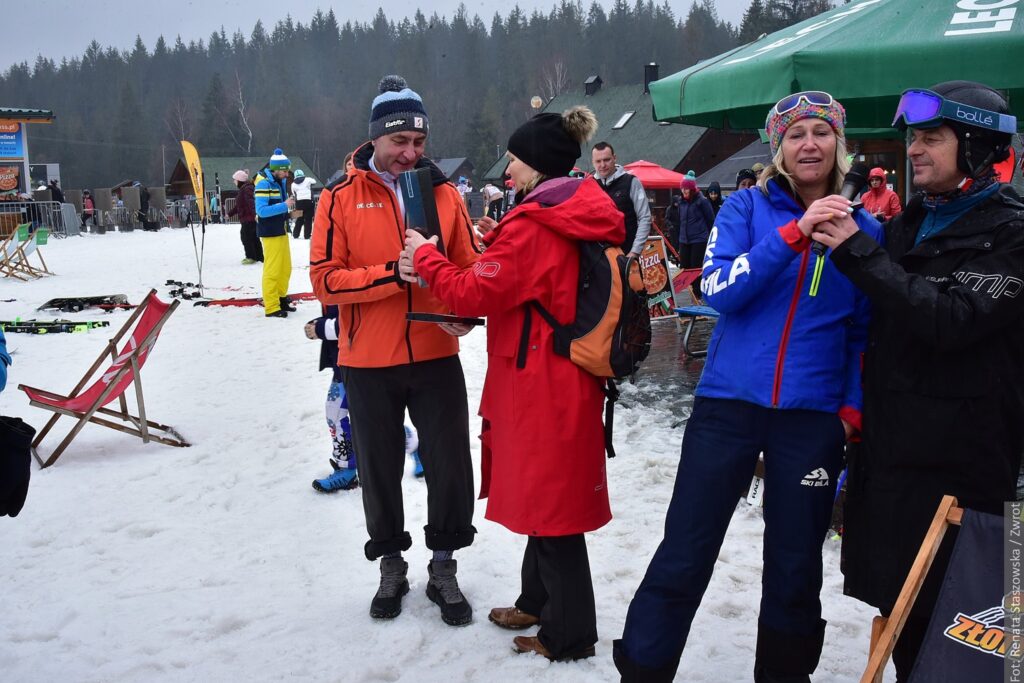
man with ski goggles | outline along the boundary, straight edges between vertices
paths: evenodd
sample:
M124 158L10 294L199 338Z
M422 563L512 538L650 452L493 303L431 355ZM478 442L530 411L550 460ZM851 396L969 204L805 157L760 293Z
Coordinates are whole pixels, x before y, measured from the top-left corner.
M943 494L955 495L964 508L1001 515L1004 501L1013 500L1024 444L1024 247L1024 203L1010 185L1000 183L993 166L1008 158L1016 123L1002 94L980 83L953 80L927 89L908 89L902 96L892 125L905 132L916 193L904 213L885 223L885 247L849 224L820 223L812 237L832 248L833 263L870 298L873 314L863 372L864 401L861 445L849 455L843 550L844 592L889 614ZM952 538L946 537L893 653L898 682L907 680L917 658L952 548Z

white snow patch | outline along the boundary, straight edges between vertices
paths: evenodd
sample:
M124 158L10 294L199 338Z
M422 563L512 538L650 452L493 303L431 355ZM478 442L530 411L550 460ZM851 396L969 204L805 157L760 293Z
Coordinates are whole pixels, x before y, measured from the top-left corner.
M299 312L286 319L265 319L261 308L203 309L185 300L167 324L142 374L149 418L175 426L194 446L183 450L150 443L90 424L53 468L34 472L26 507L17 519L0 519L0 670L7 681L439 681L605 681L618 679L611 660L611 640L620 636L627 606L658 543L675 476L684 415L671 414L655 405L622 406L616 415L616 458L608 463L614 521L588 538L601 638L596 658L567 665L511 653L512 634L487 623L488 608L514 603L525 539L483 519L483 501L477 507L475 545L458 553L460 583L475 609L475 623L465 628L447 627L424 594L428 553L421 542L426 513L424 484L407 475L405 486L411 589L398 620L381 624L366 613L378 579L378 568L364 559L365 530L359 492L318 495L309 484L327 473L330 449L322 412L329 374L316 372L319 344L304 339L302 325L320 313L318 303L298 303ZM154 286L166 300L165 279L197 281L190 231L165 229L156 234L139 232L54 240L42 250L56 276L28 283L0 280L0 313L0 319L54 317L34 308L53 297L124 293L136 304ZM682 660L679 681L750 681L760 590L761 513L740 503ZM7 335L15 359L0 410L41 427L49 414L29 406L17 383L59 391L70 391L129 312L62 314L71 318L109 320L112 327L79 334ZM824 606L829 627L816 681L858 681L866 659L872 609L842 595L838 544L826 540ZM252 296L260 288L260 265L243 266L237 224L207 228L204 279L208 287L245 287L245 291L208 290L213 297ZM486 361L483 331L464 337L462 357L473 410L478 405ZM292 292L308 291L308 241L293 241ZM72 423L62 417L43 450L52 449Z

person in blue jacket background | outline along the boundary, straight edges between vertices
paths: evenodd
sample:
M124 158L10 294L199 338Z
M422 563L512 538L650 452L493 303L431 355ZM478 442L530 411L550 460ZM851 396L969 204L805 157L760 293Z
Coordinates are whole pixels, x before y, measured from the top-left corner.
M0 329L0 392L2 392L6 385L7 375L7 368L11 363L11 358L7 350L5 337L2 329Z
M30 446L36 431L19 418L0 416L0 517L6 516L15 517L21 512L26 500L31 474L31 465ZM5 336L0 328L0 393L4 390L7 380L7 369L13 360L7 350Z
M844 139L845 109L826 92L803 92L785 97L770 110L766 123L774 163L763 171L756 187L735 192L724 202L711 232L703 265L702 289L708 304L722 313L711 337L706 363L683 440L680 463L666 519L664 536L630 605L622 638L614 643L613 657L624 681L671 681L675 675L692 621L707 586L741 490L750 480L760 453L765 459L764 566L754 673L756 682L808 682L820 658L825 623L821 618L822 546L830 520L836 481L842 468L844 443L860 427L860 366L869 316L868 300L825 258L812 253L810 234L817 223L854 221L860 229L881 240L879 223L838 194L849 165Z
M265 313L266 317L287 317L288 313L296 310L287 297L291 271L291 260L290 247L287 237L289 212L295 208L295 200L287 195L287 179L291 165L290 161L278 147L265 167L256 175L254 192L258 234L263 247L264 259L262 286Z

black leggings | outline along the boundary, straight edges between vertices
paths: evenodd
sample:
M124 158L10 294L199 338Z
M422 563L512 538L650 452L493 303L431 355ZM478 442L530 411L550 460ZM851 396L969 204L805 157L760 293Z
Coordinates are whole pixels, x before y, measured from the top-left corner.
M304 199L296 201L296 209L301 210L303 214L295 220L293 231L293 237L298 238L302 229L304 228L303 237L308 240L311 236L311 232L313 224L314 205L312 199Z

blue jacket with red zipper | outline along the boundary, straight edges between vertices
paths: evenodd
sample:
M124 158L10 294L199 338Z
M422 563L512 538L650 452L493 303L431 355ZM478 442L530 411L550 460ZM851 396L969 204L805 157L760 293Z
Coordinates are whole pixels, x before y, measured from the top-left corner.
M696 392L698 396L741 400L767 407L836 412L859 431L862 400L860 373L870 314L868 300L826 257L817 295L809 296L816 259L811 249L811 240L800 232L796 221L805 213L797 199L774 179L767 182L768 196L756 187L732 193L723 204L710 235L702 273L702 290L708 304L722 314L711 336L705 368ZM876 240L883 240L880 224L860 209L853 216L859 227Z

